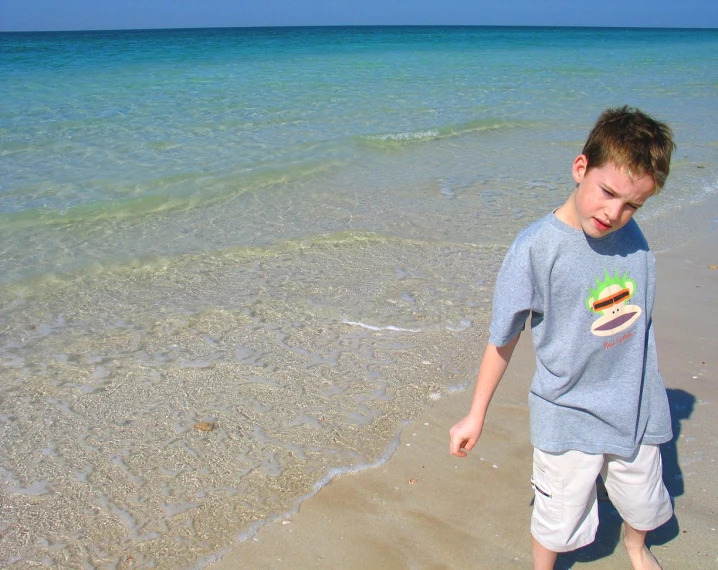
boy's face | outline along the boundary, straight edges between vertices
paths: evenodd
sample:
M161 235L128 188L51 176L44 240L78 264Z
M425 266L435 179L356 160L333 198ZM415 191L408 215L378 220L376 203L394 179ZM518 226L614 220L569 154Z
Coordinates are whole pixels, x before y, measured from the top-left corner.
M588 163L585 155L580 155L574 160L572 174L578 186L557 214L565 223L582 230L591 237L600 238L623 227L654 192L655 185L651 173L636 178L632 177L623 169L618 169L612 162L599 167L588 169Z

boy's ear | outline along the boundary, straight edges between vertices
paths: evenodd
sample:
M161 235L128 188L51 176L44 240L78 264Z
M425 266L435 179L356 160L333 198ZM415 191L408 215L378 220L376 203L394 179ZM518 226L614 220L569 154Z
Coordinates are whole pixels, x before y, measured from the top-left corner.
M583 179L587 171L588 165L588 158L583 154L579 154L576 158L573 163L572 170L573 177L576 183L580 183Z

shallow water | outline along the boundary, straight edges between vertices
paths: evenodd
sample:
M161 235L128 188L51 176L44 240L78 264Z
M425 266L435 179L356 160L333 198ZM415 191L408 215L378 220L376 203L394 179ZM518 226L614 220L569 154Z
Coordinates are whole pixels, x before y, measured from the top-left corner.
M598 112L608 104L632 103L671 123L680 143L667 188L641 212L640 221L655 248L664 249L711 230L718 220L715 101L718 33L710 31L441 28L332 29L204 30L54 34L2 34L0 133L0 323L0 563L14 567L173 568L197 566L269 518L291 510L336 473L376 463L390 453L399 429L443 394L466 387L474 374L489 318L493 278L516 231L561 203L572 187L570 165Z

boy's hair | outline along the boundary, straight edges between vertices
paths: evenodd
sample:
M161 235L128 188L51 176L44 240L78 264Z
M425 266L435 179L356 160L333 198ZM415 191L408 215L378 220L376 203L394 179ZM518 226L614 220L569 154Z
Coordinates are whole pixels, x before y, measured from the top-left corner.
M652 175L655 187L654 194L659 192L663 186L669 173L671 156L675 146L672 130L666 124L656 120L639 110L628 106L617 108L608 108L600 115L585 144L582 152L587 158L588 168L597 168L611 162L619 169L624 169L631 177L640 177L646 174Z

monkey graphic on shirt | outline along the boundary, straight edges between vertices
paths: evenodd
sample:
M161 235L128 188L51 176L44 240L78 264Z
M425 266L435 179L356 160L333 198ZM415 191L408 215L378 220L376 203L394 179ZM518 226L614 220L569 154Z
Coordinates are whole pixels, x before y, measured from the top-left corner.
M625 273L621 276L617 270L612 277L604 268L604 277L602 281L596 280L594 288L588 288L591 294L586 300L587 308L598 316L591 326L591 331L594 335L602 337L616 334L630 327L639 317L642 311L639 306L628 304L635 291L635 281L627 277Z

